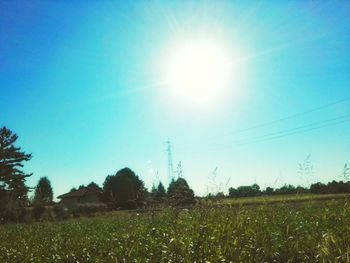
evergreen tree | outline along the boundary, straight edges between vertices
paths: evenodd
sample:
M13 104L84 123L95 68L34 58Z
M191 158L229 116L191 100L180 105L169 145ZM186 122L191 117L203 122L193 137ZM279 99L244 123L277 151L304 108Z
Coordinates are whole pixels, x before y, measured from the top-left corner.
M53 192L50 181L49 181L47 177L44 177L40 178L37 185L35 189L34 200L34 202L42 202L48 204L52 202L53 200Z
M187 182L184 178L179 178L175 180L173 178L171 182L169 185L167 193L168 199L171 204L175 206L189 205L195 203L194 193L193 191L189 186Z
M151 189L151 193L153 197L156 197L158 193L157 186L156 188L155 184L153 184Z
M27 154L21 150L21 148L15 146L15 143L18 138L18 136L10 130L5 127L0 129L0 190L8 190L11 194L15 201L23 201L27 200L28 187L25 186L25 179L33 174L25 174L21 169L23 166L23 162L28 161L32 158L32 154Z
M162 198L166 197L166 191L164 185L163 186L162 182L159 182L157 189L157 197Z
M93 189L101 191L102 190L97 183L93 182L90 183L86 186L92 188L93 188Z

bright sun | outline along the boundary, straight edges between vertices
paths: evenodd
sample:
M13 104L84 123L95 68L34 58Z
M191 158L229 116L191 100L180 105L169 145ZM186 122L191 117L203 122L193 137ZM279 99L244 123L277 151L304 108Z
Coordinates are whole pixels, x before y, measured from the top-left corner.
M218 99L218 97L224 96L226 90L229 89L233 76L232 63L230 57L230 53L221 45L217 43L208 41L186 41L173 46L168 52L164 68L165 83L174 97L187 101L192 104L207 104L212 101Z

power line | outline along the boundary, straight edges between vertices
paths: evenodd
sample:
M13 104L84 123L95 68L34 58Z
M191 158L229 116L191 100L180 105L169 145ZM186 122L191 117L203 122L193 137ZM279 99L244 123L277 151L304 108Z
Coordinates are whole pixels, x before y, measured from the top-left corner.
M205 150L219 150L225 148L238 147L268 141L285 137L308 132L345 123L350 121L350 114L347 114L336 118L325 120L318 122L311 123L297 127L276 132L270 133L255 137L245 140L239 140L234 143L235 144L217 145L216 147L212 147Z
M249 127L242 129L235 130L222 135L209 138L206 140L215 140L218 138L220 138L233 135L234 134L242 133L273 125L274 124L282 122L291 119L308 114L334 106L345 102L350 101L350 97L347 97L342 99L332 102L304 111L300 112L277 119L263 123L259 124L253 125ZM182 148L181 145L180 147L176 147L178 148Z
M345 102L350 100L350 97L348 97L343 99L326 104L320 106L312 109L297 113L290 115L271 121L263 123L256 125L250 126L250 127L234 131L233 131L229 134L239 133L256 129L264 127L287 120L300 116L314 112L331 107L338 104Z
M299 131L291 132L268 138L251 142L241 143L239 146L247 145L248 144L262 142L280 138L297 134L299 134L311 131L316 130L327 127L334 126L340 124L345 123L350 121L350 118L343 120L321 125L307 129L306 129Z
M242 140L238 141L234 144L224 146L225 148L228 147L235 147L247 145L257 143L268 141L298 134L300 134L311 131L320 129L337 125L348 122L350 121L350 114L349 114L333 119L308 124L294 128L281 131L267 134L251 138L247 140ZM220 148L216 147L209 150L217 150Z
M293 128L287 129L258 136L250 138L251 139L245 140L247 141L254 140L252 141L259 140L268 139L275 136L280 136L286 133L288 134L292 132L294 135L294 132L300 131L304 131L305 129L310 128L312 129L321 125L323 127L324 125L333 124L334 122L338 123L336 122L346 119L350 117L350 114L345 115L330 119L317 122L315 122L303 125ZM244 140L239 140L238 143L246 141Z

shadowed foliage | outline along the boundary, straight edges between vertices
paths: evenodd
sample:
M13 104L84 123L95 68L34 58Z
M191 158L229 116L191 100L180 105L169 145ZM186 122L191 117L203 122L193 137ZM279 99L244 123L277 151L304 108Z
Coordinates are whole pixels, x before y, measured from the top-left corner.
M97 190L102 191L101 187L96 183L94 182L92 182L90 183L86 186Z
M29 161L33 156L22 151L21 148L15 146L18 136L10 130L5 127L0 129L0 221L2 222L10 220L13 221L21 221L21 219L25 213L24 206L27 204L28 200L27 196L28 188L25 184L25 179L33 174L27 174L20 169L23 167L23 162Z
M15 198L21 200L26 199L26 195L28 191L28 187L26 187L24 183L26 178L32 175L24 173L21 169L23 166L23 162L28 161L32 158L32 154L27 154L21 150L21 148L15 146L15 143L18 138L18 136L10 130L5 127L0 129L0 189L3 189L11 191Z
M144 194L145 190L143 181L129 168L123 168L116 173L116 175L111 175L107 176L103 185L104 199L117 207L124 209L128 209L135 208L142 205L144 198Z
M190 205L195 203L194 193L192 189L189 186L186 180L185 179L180 177L181 178L179 178L175 180L173 179L169 185L167 193L168 199L170 204L176 206Z
M35 189L34 197L34 201L35 203L38 202L46 203L47 204L52 203L53 199L53 190L51 186L51 184L48 178L47 177L43 177L41 178L40 178L37 185Z

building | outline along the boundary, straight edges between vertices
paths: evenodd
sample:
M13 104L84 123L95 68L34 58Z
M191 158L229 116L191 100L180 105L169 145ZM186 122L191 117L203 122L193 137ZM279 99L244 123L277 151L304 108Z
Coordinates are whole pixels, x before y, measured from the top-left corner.
M71 192L58 196L57 198L61 199L61 204L65 207L72 209L70 208L75 208L78 206L82 204L96 204L101 203L102 190L101 192L100 190L93 188L89 187L85 187L80 189L71 191Z

